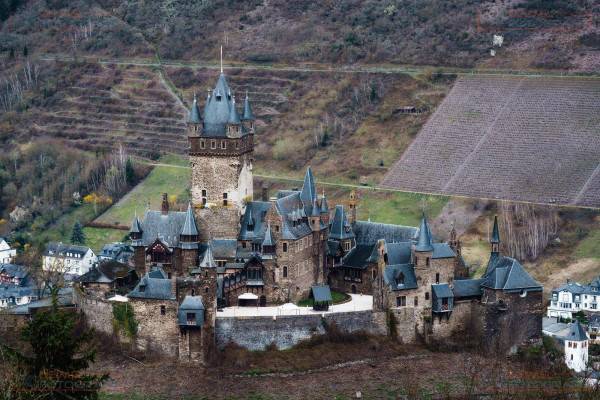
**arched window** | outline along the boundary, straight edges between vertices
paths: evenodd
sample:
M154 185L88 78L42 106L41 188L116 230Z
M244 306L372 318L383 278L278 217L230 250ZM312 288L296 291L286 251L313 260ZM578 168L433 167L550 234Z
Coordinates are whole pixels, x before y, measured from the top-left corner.
M285 266L283 268L283 277L286 278L287 278L288 274L288 268L289 267Z

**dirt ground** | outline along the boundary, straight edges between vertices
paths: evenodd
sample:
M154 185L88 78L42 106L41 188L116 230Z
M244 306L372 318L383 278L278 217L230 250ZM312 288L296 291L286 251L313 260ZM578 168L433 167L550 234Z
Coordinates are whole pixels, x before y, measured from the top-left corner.
M524 364L503 358L497 359L466 353L434 353L419 347L396 349L389 347L380 348L375 357L361 358L364 354L360 349L347 345L346 361L329 365L314 361L320 367L309 369L295 369L294 362L295 351L278 353L288 354L291 372L267 372L264 356L261 361L250 354L250 361L213 368L203 368L196 365L154 362L140 363L125 357L114 356L96 363L92 370L110 373L111 379L103 388L104 398L134 398L253 399L346 399L357 398L357 391L363 399L430 398L464 398L470 393L500 394L497 398L520 398L520 394L531 393L541 390L548 390L550 380L545 371L527 369ZM317 347L317 352L328 353L325 349ZM540 394L529 398L543 398ZM252 365L256 361L261 366Z

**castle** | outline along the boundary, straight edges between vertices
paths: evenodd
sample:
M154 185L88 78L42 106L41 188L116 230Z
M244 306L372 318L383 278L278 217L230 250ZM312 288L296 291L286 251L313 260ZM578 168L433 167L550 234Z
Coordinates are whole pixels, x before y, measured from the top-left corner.
M189 115L187 127L191 172L191 200L186 211L171 211L167 194L163 195L161 210L147 210L141 220L135 215L131 225L130 236L134 254L131 260L140 280L128 297L134 310L139 332L136 344L140 349L154 349L182 360L209 361L215 347L215 330L217 311L220 307L251 305L263 306L297 301L307 297L313 286L327 284L337 292L373 294L373 313L391 313L396 322L393 334L406 343L422 340L442 340L468 324L491 346L492 341L503 349L539 338L541 330L541 286L531 278L517 261L500 255L498 226L495 220L490 261L483 278L467 280L468 270L461 256L461 245L453 229L448 243L435 242L424 214L419 228L356 220L357 198L354 192L350 196L348 211L340 204L330 209L326 196L318 193L311 167L306 170L302 188L280 191L270 198L264 190L260 201L254 200L252 170L255 127L255 116L247 93L240 111L222 70L215 87L208 93L202 114L195 95ZM82 308L100 321L86 298L84 286L78 292Z

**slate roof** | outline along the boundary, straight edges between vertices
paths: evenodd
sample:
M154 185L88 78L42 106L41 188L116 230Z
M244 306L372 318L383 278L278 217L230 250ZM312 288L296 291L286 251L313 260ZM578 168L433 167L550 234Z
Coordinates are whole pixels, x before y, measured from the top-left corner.
M309 166L306 171L302 188L300 193L300 197L304 206L304 210L307 215L311 215L312 208L315 203L317 199L315 180L312 171L311 167Z
M486 280L482 279L458 279L454 280L453 287L454 296L457 298L474 297L481 296L483 291L482 288L482 283Z
M221 73L213 90L211 95L207 98L204 113L203 129L204 135L211 137L225 137L227 124L230 120L234 123L240 123L239 113L237 111L232 93L226 79L225 74ZM246 129L242 127L242 135L247 134Z
M196 94L194 94L194 96L192 106L189 112L188 121L190 123L197 124L201 123L201 118L196 96Z
M89 247L62 243L58 242L49 242L43 255L57 257L55 256L66 257L66 253L76 254L83 258L90 249Z
M389 243L396 242L403 242L412 240L416 238L418 233L418 228L414 227L379 223L367 221L357 221L351 226L356 237L357 243L368 244L373 244L382 239Z
M200 296L196 296L186 295L183 301L179 307L180 310L204 310L205 308L203 304L202 297Z
M138 283L135 287L127 296L131 298L153 299L164 300L171 300L176 299L172 293L171 279L155 278L151 278L147 273Z
M129 258L133 253L133 248L129 245L125 243L117 242L104 245L101 250L98 254L98 257L102 258L106 258L116 260L122 259L125 260Z
M432 257L433 259L450 258L454 258L456 255L448 243L434 243L432 244L433 248L433 252Z
M132 222L129 233L142 233L141 223L140 222L136 214L133 219Z
M490 243L500 243L500 238L498 225L498 221L497 216L494 216L494 221L491 239L490 238Z
M332 301L332 297L330 289L331 288L327 285L316 285L311 287L312 296L314 300L315 303L321 303L326 302L331 303Z
M351 239L355 237L352 227L349 223L344 209L342 205L336 205L333 219L330 225L330 231L329 238L339 240Z
M385 267L384 274L384 281L393 291L413 289L417 288L417 283L415 274L413 266L409 264L400 264L396 265L390 265ZM397 279L401 273L404 275L404 284L398 284Z
M275 246L275 241L273 238L271 230L270 224L268 224L267 229L265 233L264 238L262 244L262 246Z
M51 297L45 297L45 298L30 302L31 303L11 307L6 311L11 314L22 315L29 315L31 311L36 309L50 307L52 303ZM73 297L72 288L64 288L59 291L57 298L57 302L59 307L69 306L73 305Z
M243 113L242 120L253 120L255 119L249 99L247 90L246 92L246 96L245 96Z
M368 263L371 262L371 258L373 250L376 245L358 244L353 248L342 258L342 262L343 266L353 268L362 269L366 269Z
M5 274L12 278L22 279L27 278L28 274L24 267L20 265L8 263L6 264L0 264L0 274Z
M111 260L99 264L99 265L92 268L86 273L77 278L76 281L83 283L111 283L118 279L126 278L132 270L128 265L112 260Z
M326 197L324 194L321 199L321 205L320 203L321 212L322 214L326 214L329 212L329 208Z
M599 329L600 327L600 314L593 314L589 316L588 321L588 329L590 328L594 328Z
M341 249L341 246L339 242L334 240L328 240L326 250L327 250L327 254L331 256L335 256Z
M431 233L424 213L421 220L417 242L415 247L415 251L422 252L427 252L435 250L432 245Z
M576 321L569 324L569 330L568 335L564 338L565 340L574 341L584 341L588 340L588 337L586 331L578 320L574 320Z
M180 235L192 236L196 236L199 234L196 223L195 218L191 204L189 201L188 206L185 215L185 219L183 227Z
M147 273L148 277L152 278L161 279L168 279L168 275L166 273L162 268L158 267L152 267L150 271Z
M199 264L199 267L204 268L216 268L217 265L214 259L211 246L208 246L206 250L203 255Z
M294 191L292 193L284 197L278 198L275 203L277 212L282 218L283 222L281 232L281 238L285 240L296 240L312 233L312 230L306 220L299 217L298 211L304 207L301 199L300 192Z
M240 232L238 238L240 240L249 240L258 243L262 243L267 227L265 221L266 214L271 207L271 202L255 201L247 203L245 212L242 218Z
M142 234L141 245L148 246L155 242L157 237L170 248L180 247L180 235L182 234L186 221L189 216L188 212L170 211L166 214L163 214L162 211L146 210L143 221L141 224ZM190 226L188 227L192 232L194 227Z
M412 242L408 242L390 243L385 243L386 250L387 256L387 265L402 264L409 264L411 261L411 252Z
M433 284L431 285L432 289L432 292L436 299L437 298L453 298L454 296L453 292L452 291L447 283L442 283L444 284Z
M518 291L526 289L530 291L542 291L542 285L536 281L529 275L518 261L512 258L498 255L497 257L491 257L491 264L488 264L487 270L483 277L485 280L482 286L494 289L500 289L506 291Z
M19 298L25 296L31 296L37 294L37 289L33 286L17 286L13 284L4 284L0 286L0 299Z
M569 292L573 294L582 294L586 293L588 288L578 283L571 282L567 282L567 283L553 290L553 292L558 292L565 291Z

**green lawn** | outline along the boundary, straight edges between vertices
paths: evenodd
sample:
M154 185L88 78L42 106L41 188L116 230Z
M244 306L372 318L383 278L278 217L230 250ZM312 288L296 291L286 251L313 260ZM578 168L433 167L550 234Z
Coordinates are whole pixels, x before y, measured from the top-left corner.
M185 168L158 166L153 168L149 175L125 196L118 202L111 207L97 219L98 222L125 225L129 225L137 209L138 215L142 215L148 205L152 209L160 209L161 197L162 193L168 193L170 197L174 194L177 198L177 202L182 203L186 202L189 197L188 191L190 179L190 170Z
M419 225L424 205L429 222L435 218L441 211L444 206L448 201L448 197L399 192L389 192L385 191L369 192L360 192L360 201L358 209L358 218L361 220L369 220L376 222L413 226Z
M58 220L40 233L36 235L35 240L40 243L44 243L48 241L58 241L69 242L73 226L78 220L82 225L94 219L97 215L96 215L93 204L83 204L73 208L69 211L61 216Z
M128 233L126 231L114 229L85 227L84 232L86 239L86 245L88 246L97 254L105 244L113 242L118 242L122 241L126 237Z
M575 255L578 259L583 258L593 258L600 259L600 228L591 230L587 235L577 246L575 251Z
M332 298L333 302L333 304L337 304L342 303L348 300L350 298L347 294L339 292L333 291L331 291ZM306 299L300 300L297 304L298 306L303 307L312 306L313 304L313 299L308 298L310 299Z

